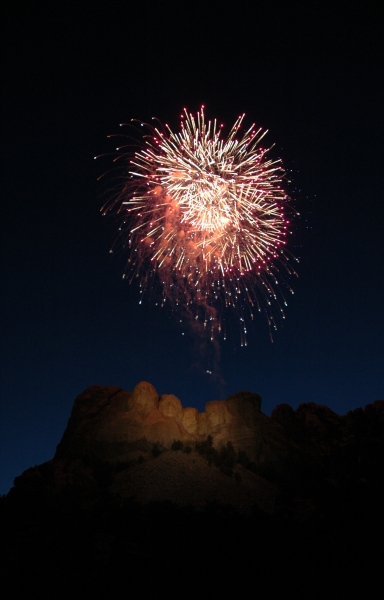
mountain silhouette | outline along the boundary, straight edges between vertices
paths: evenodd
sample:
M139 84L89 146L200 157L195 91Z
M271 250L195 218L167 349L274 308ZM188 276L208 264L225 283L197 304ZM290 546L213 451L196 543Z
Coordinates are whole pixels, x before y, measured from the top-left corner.
M261 412L261 397L245 390L224 400L207 402L205 413L183 406L173 394L159 395L151 383L141 382L130 393L118 387L91 386L76 398L68 424L53 459L16 476L13 489L1 499L3 540L3 585L9 598L31 590L66 598L83 595L119 597L124 589L134 598L164 598L173 593L188 598L248 597L277 598L292 592L305 598L379 597L382 553L384 482L384 401L378 401L340 416L324 405L303 403L294 411L287 403L276 406L270 418Z

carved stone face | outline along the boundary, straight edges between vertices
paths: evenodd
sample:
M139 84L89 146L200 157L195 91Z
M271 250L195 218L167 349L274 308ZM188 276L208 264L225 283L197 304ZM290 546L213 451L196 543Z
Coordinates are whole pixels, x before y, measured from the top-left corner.
M175 395L171 394L163 394L160 398L159 405L159 409L160 413L167 417L171 417L175 418L179 422L181 422L182 416L182 411L183 411L181 402Z
M188 407L183 409L182 421L182 425L187 432L191 434L197 434L198 430L198 416L199 414L197 409L192 407Z
M159 397L157 392L152 384L143 381L137 384L134 389L130 401L130 405L143 417L147 416L153 408L157 408L159 401Z

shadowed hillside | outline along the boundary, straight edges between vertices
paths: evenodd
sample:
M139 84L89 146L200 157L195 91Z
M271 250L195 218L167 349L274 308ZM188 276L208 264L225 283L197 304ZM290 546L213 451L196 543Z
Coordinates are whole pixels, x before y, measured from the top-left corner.
M141 381L131 393L116 387L91 386L77 397L65 432L52 461L29 469L15 479L15 485L1 503L2 529L4 533L3 581L10 598L29 588L67 597L77 593L116 593L126 580L141 589L140 597L163 597L165 590L188 597L248 597L250 586L259 597L273 598L290 589L304 598L342 597L354 591L374 599L382 555L384 480L384 400L340 416L325 406L302 403L296 411L284 403L275 408L270 418L262 413L260 396L244 391L223 401L208 402L204 414L192 408L183 408L179 399L172 395L159 396L151 384Z

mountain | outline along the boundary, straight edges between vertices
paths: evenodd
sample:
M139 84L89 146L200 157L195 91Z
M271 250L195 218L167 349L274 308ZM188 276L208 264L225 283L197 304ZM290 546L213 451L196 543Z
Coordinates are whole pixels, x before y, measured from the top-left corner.
M170 394L159 395L151 383L141 382L130 393L118 387L91 386L76 398L68 424L52 460L23 472L1 504L2 529L4 533L3 582L9 593L19 595L26 587L59 596L117 594L126 579L142 591L132 597L164 597L165 590L188 597L226 597L259 592L260 597L272 598L291 588L306 597L340 597L351 592L374 596L382 557L384 481L384 401L378 401L340 416L324 405L302 404L294 411L287 403L276 406L270 418L261 412L261 397L245 390L224 400L208 402L204 413L183 406L178 398Z

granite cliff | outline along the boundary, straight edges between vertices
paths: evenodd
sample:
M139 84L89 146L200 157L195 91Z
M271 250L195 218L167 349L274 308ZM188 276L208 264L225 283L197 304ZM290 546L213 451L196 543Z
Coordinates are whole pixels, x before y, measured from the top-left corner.
M140 382L131 393L116 387L91 386L76 398L68 426L58 447L55 458L78 457L88 455L107 460L126 460L130 453L142 445L157 443L164 449L169 449L176 439L189 444L201 441L211 435L217 448L230 440L236 448L246 450L253 460L259 455L263 437L263 432L270 420L261 413L261 397L255 394L245 391L221 401L212 401L207 403L205 412L200 413L194 407L183 408L180 400L172 394L159 395L150 383ZM269 427L268 436L273 438L274 428Z
M270 418L261 412L261 397L245 390L224 400L208 402L203 414L192 408L183 408L179 399L170 393L159 396L152 384L142 381L130 393L118 387L91 386L77 397L65 431L52 460L28 470L15 479L14 486L0 504L5 553L3 581L21 594L24 583L63 598L79 594L119 594L127 579L137 587L141 596L154 598L182 591L186 598L200 595L221 598L236 595L247 596L256 576L258 593L267 598L281 597L289 588L298 597L344 597L355 594L373 597L382 557L379 550L384 529L382 505L384 501L384 401L378 401L340 416L324 405L303 403L294 411L287 403L276 406ZM198 574L203 572L212 592L205 593ZM66 593L62 596L57 591L58 580Z
M180 400L172 394L159 395L149 382L139 382L131 393L118 387L90 386L76 398L68 424L52 461L30 469L16 479L11 495L35 483L44 489L45 473L51 473L47 490L55 494L82 481L85 488L90 489L95 485L95 473L101 471L109 474L110 491L141 500L167 499L179 503L201 505L208 500L223 501L224 497L239 510L249 512L254 505L270 513L289 505L289 511L301 511L300 518L305 519L308 511L324 510L313 489L329 486L329 493L349 485L363 486L365 480L376 485L384 472L384 401L379 401L341 417L326 406L312 403L301 404L295 411L287 404L277 405L270 418L261 412L261 397L254 393L243 391L224 400L208 402L202 414L194 408L183 408ZM220 464L220 452L224 454L229 443L232 454L229 477L211 465ZM178 444L191 450L191 454L168 452ZM203 447L207 440L212 444L211 450ZM295 502L299 486L301 502ZM190 489L194 491L183 495L182 489ZM152 461L156 457L156 467L152 467Z

